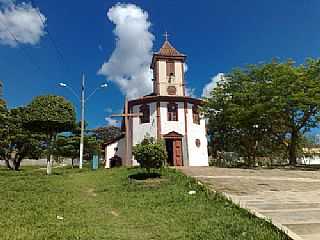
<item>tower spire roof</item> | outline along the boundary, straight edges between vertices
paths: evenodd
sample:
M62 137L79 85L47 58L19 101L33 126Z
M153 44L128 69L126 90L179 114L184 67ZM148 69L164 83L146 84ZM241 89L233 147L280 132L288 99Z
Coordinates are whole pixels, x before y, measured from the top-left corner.
M151 65L151 69L154 69L155 64L157 60L161 59L178 60L184 62L186 57L187 56L181 53L172 46L168 39L169 34L166 31L164 35L163 35L165 38L165 40L162 46L159 51L154 53L153 56Z
M171 44L168 39L169 34L166 31L163 35L165 38L165 40L162 46L158 52L156 54L164 56L184 56L186 55L182 54L174 48Z

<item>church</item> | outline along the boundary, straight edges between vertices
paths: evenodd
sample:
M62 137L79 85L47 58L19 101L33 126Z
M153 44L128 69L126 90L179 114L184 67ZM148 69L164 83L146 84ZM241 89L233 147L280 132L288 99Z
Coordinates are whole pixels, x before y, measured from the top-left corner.
M186 90L184 74L184 69L186 56L175 49L166 38L162 46L158 52L154 53L150 67L153 71L153 93L125 102L124 114L118 114L123 118L122 127L124 134L119 138L105 144L105 152L106 168L110 168L110 159L115 157L120 160L123 166L132 166L139 165L132 154L132 146L141 143L146 136L164 140L168 155L167 164L173 166L208 166L208 158L207 143L205 121L201 116L199 110L203 100L186 96Z

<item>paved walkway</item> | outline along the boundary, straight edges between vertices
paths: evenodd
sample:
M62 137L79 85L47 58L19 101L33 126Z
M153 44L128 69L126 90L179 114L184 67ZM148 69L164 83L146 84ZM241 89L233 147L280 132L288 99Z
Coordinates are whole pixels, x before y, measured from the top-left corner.
M213 190L222 192L242 207L246 208L255 214L260 217L265 217L272 220L272 223L285 230L293 239L316 240L320 240L320 171L312 171L274 170L255 170L233 169L228 169L208 167L181 168L181 170L186 174L209 184Z

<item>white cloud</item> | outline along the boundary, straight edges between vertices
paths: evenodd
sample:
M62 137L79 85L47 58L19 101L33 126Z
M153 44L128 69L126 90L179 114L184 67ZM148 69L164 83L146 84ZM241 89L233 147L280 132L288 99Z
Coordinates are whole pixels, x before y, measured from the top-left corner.
M207 83L203 89L202 96L203 97L209 97L212 91L217 85L218 82L224 79L224 73L218 73L218 74L211 78L211 82Z
M196 89L194 88L190 88L186 87L185 90L185 95L188 96L192 97L196 97L196 94L195 93Z
M7 45L14 47L20 44L28 44L33 45L37 44L40 40L42 36L46 35L45 28L45 24L47 19L37 8L33 8L31 4L22 2L21 4L17 4L13 1L7 0L0 0L1 5L0 6L0 44ZM41 15L42 21L40 18Z
M112 113L113 111L113 109L109 107L105 108L105 111L108 113Z
M138 97L152 92L152 72L150 69L150 64L152 57L152 51L154 36L149 30L151 24L148 18L148 13L137 6L133 4L117 4L108 10L107 15L110 21L114 23L115 25L114 33L116 37L116 47L108 61L104 63L98 72L98 74L103 75L109 80L113 81L120 87L121 91L131 99L132 98Z
M188 66L185 62L183 65L184 65L183 70L184 68L184 72L185 74L188 70Z
M120 122L119 121L115 119L110 117L106 117L105 120L107 121L107 125L115 126L119 126Z

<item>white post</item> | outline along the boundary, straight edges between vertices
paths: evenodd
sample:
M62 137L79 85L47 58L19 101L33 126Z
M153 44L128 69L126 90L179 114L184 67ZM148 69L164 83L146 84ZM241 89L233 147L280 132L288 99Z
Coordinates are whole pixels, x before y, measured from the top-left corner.
M83 72L82 78L81 95L81 131L80 148L80 155L79 168L82 169L83 165L83 160L84 142L84 122L85 104L85 76Z

